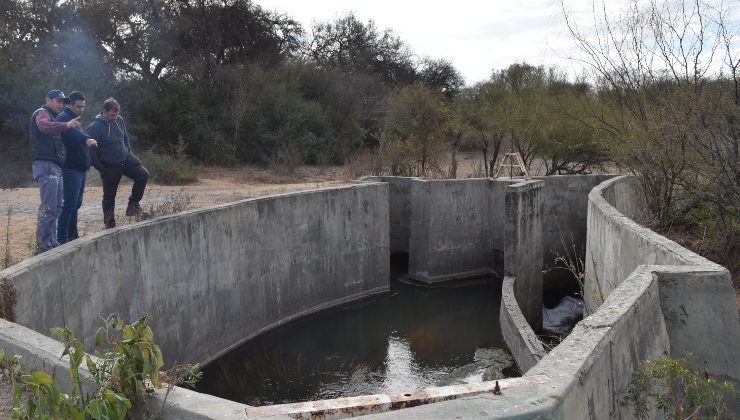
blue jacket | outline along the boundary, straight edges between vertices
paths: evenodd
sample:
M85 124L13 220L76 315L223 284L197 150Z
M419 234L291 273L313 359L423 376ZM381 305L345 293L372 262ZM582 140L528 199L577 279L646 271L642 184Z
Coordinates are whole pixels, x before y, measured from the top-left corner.
M91 157L89 147L86 143L86 139L90 138L79 126L78 128L65 130L61 135L61 139L64 145L66 152L66 159L63 168L84 171L88 170L91 165ZM62 113L59 114L56 119L57 122L67 122L77 117L69 108L65 107Z

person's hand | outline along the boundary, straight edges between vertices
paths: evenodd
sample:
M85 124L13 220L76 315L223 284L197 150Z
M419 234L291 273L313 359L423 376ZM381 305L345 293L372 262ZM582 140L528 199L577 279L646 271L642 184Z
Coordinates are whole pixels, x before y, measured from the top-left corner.
M72 129L72 128L76 128L80 126L80 122L79 121L80 117L77 117L71 120L66 123L67 128Z
M90 147L97 147L97 142L95 139L89 138L86 141L87 146Z

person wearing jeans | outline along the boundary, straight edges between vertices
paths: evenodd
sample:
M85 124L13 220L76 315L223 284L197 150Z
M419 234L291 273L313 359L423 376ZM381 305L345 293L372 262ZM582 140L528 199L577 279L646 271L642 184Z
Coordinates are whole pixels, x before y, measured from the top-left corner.
M56 236L56 223L61 210L63 195L63 179L60 165L64 163L66 156L65 149L59 134L69 129L77 128L80 124L78 118L65 122L56 122L55 119L68 99L61 90L52 90L46 94L44 106L36 110L32 115L29 125L29 131L31 154L33 161L32 168L34 180L38 183L40 192L40 203L37 219L36 245L35 254L44 252L59 245Z
M119 114L121 105L113 98L109 98L103 102L103 111L93 121L88 130L88 134L97 140L98 147L91 154L93 165L100 173L103 186L103 198L102 203L104 223L106 228L116 227L115 214L115 200L119 183L122 176L126 176L134 181L132 191L126 211L126 216L135 216L141 214L140 200L142 199L149 176L149 172L143 167L140 160L133 154L123 118Z
M87 170L91 167L90 147L97 147L97 142L84 133L81 128L77 128L64 131L61 135L61 139L64 145L66 153L66 160L62 166L63 182L63 204L57 225L57 239L60 244L79 238L77 227L78 211L82 204ZM81 116L84 111L86 104L85 96L80 92L76 91L69 94L69 102L62 113L56 118L57 123L70 121Z

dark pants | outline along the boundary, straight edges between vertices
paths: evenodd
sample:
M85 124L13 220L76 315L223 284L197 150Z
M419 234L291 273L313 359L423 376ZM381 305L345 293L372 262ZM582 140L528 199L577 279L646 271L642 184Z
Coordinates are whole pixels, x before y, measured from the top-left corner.
M71 169L62 169L63 177L63 203L57 226L57 240L62 244L75 239L79 238L77 227L78 211L82 204L86 175L86 171Z
M115 224L114 211L116 194L122 176L126 176L134 181L129 202L138 203L142 199L149 176L149 172L144 168L139 160L130 154L123 163L116 165L102 164L100 173L103 186L103 194L102 207L107 227L111 221L114 226Z

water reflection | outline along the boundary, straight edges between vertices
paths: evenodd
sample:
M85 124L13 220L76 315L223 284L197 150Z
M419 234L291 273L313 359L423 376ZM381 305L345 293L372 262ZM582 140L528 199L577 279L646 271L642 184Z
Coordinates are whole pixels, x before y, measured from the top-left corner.
M204 368L204 377L198 385L199 391L252 405L261 405L410 390L432 386L460 367L473 363L476 350L483 348L506 348L498 324L500 296L500 282L484 281L430 288L406 284L397 280L405 266L394 266L391 282L391 293L318 314L286 325L252 340Z

